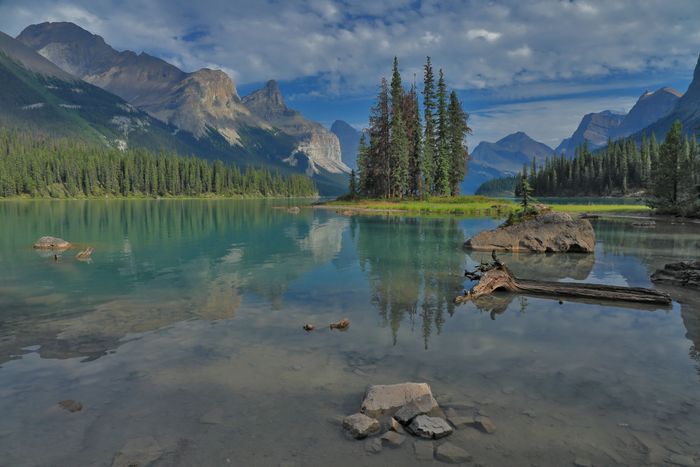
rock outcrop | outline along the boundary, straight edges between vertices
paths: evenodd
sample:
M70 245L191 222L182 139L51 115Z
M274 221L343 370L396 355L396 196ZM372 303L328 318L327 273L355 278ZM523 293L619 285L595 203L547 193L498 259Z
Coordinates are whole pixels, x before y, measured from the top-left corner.
M541 252L593 252L595 245L595 235L591 223L586 219L574 219L567 213L547 213L532 219L508 226L501 226L494 230L484 231L469 239L465 242L464 247L468 249L483 251Z
M658 270L651 275L651 280L656 283L667 284L676 286L700 289L700 259L693 261L688 261L666 264L663 269Z
M389 385L377 385L369 386L367 390L361 406L361 412L371 417L375 417L383 415L392 415L399 409L411 402L422 397L429 397L433 408L438 408L437 401L433 398L431 390L429 385L425 383L408 383Z
M65 240L56 237L48 236L43 236L34 243L33 248L37 249L54 250L65 250L70 248L71 244Z
M341 159L341 152L340 143L336 135L332 133L318 123L306 119L300 112L286 106L278 85L275 80L269 80L264 87L243 98L242 102L254 115L282 131L299 139L299 143L294 153L289 156L286 161L289 165L296 166L303 162L308 162L307 173L311 174L318 173L320 167L331 173L349 173L350 169Z

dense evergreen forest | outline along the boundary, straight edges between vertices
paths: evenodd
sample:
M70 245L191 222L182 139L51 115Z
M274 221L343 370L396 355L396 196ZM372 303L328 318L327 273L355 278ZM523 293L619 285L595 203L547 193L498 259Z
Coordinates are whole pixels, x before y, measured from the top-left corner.
M79 141L62 139L58 140L35 134L0 129L0 197L27 195L35 197L44 197L143 196L198 196L207 195L230 196L309 196L317 194L312 180L302 175L286 175L266 169L249 168L242 171L237 166L229 166L220 161L210 162L194 157L183 157L176 154L163 151L156 153L143 149L133 149L122 151L88 144Z
M491 196L511 196L514 192L516 186L519 180L519 176L511 176L509 177L502 177L489 180L481 184L477 189L475 193L476 195Z
M700 211L700 151L695 138L688 138L684 133L680 122L675 122L663 141L660 145L654 135L649 138L643 137L639 146L631 138L609 142L606 148L591 153L585 144L577 150L574 158L568 159L563 156L547 159L541 167L535 167L534 160L528 176L528 168L524 167L521 180L526 178L535 196L599 196L639 194L644 196L648 204L661 212L696 216Z
M439 69L437 85L429 56L424 67L423 92L423 125L421 119L417 88L414 82L407 91L403 86L398 67L398 60L394 58L391 84L382 79L378 96L369 119L369 143L362 134L358 154L359 181L352 173L350 183L350 197L363 196L393 198L458 195L460 183L466 174L468 156L464 138L471 131L467 123L468 115L463 109L455 91L448 93L443 71Z

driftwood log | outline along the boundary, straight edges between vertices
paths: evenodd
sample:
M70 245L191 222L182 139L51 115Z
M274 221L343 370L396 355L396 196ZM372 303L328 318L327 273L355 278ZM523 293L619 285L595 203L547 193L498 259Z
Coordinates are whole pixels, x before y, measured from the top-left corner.
M667 305L671 303L671 298L667 293L645 288L627 287L582 283L574 283L521 279L514 276L503 262L498 260L494 252L492 252L493 262L480 264L473 272L465 271L465 276L471 279L480 281L472 289L454 299L456 303L462 303L488 295L498 290L531 295L548 296L554 298L591 299L596 300L630 302L646 304L662 304Z

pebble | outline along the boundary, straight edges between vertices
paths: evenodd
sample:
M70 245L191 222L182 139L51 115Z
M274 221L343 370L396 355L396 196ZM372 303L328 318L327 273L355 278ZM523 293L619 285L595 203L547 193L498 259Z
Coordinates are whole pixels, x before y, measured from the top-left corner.
M58 403L59 406L67 411L72 413L80 411L83 407L81 403L73 400L63 400Z

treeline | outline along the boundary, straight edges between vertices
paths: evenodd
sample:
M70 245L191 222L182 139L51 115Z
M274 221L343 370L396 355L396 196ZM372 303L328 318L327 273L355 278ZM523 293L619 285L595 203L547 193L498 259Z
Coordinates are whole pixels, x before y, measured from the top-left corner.
M577 149L573 159L567 159L564 155L546 159L542 166L536 167L534 159L528 173L528 167L524 167L518 185L522 185L522 179L527 180L535 196L612 196L636 193L644 194L648 204L661 212L688 215L700 215L699 189L700 185L700 148L695 139L684 135L681 123L676 121L660 145L653 134L649 138L643 137L639 146L631 139L609 141L607 147L591 153L586 144ZM502 179L505 185L508 179Z
M265 169L248 168L242 171L237 166L227 165L220 161L211 162L195 157L185 157L163 151L156 153L143 149L120 150L90 145L82 142L64 139L56 140L33 134L0 129L0 196L5 197L24 195L39 197L56 197L131 196L195 196L208 195L231 196L247 195L252 196L309 196L317 194L312 180L302 175L285 176L278 172Z
M509 195L513 193L520 177L516 176L510 176L508 177L504 177L488 180L482 183L477 189L475 193L477 195L490 196L505 195Z
M407 91L403 86L398 67L398 60L394 58L391 83L382 77L378 96L369 118L369 143L362 134L358 154L359 180L355 181L355 173L351 175L350 196L389 197L393 198L455 195L459 194L459 186L465 175L468 156L464 138L471 131L467 124L468 114L464 111L455 91L448 93L443 71L439 69L437 85L429 56L424 67L423 86L423 117L422 122L417 88L414 82Z

